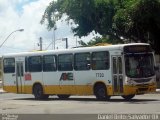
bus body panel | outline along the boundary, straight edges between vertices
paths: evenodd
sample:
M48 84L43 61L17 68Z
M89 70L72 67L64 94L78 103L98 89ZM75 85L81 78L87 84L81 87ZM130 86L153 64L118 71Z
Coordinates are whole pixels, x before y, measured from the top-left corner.
M142 94L150 92L154 92L156 89L155 79L155 75L150 77L152 79L147 82L134 82L135 78L131 78L126 76L125 59L123 50L124 46L128 46L128 44L123 45L117 45L98 47L82 48L67 50L49 51L20 53L16 54L9 54L3 56L3 60L10 58L15 58L15 72L9 73L4 72L3 77L3 89L8 92L33 94L33 86L38 83L38 84L42 85L44 93L45 94L53 95L62 94L73 95L71 94L78 95L94 95L94 86L98 83L103 83L106 87L106 91L108 96L117 95L123 95ZM26 71L25 57L34 56L54 55L57 56L63 54L71 54L74 56L78 53L89 53L92 55L93 52L99 52L102 51L109 51L109 68L104 70L96 70L90 69L93 67L92 64L88 67L92 67L87 70L75 70L75 68L70 71L61 71L57 70L53 71L48 71L46 72L42 70L41 72L30 72ZM149 45L147 44L129 44L130 45ZM131 84L127 81L134 81ZM141 80L143 78L137 78L137 80ZM76 61L73 61L73 65L74 63ZM8 64L10 63L5 63ZM148 79L150 78L145 78Z

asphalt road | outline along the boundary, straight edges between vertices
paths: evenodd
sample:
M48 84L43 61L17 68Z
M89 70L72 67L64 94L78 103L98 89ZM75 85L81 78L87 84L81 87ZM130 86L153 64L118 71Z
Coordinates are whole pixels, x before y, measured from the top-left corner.
M128 101L124 101L120 96L116 96L112 97L110 101L99 101L93 96L71 96L69 99L65 100L61 100L56 97L57 96L52 96L47 100L43 100L39 101L34 99L34 96L30 95L23 94L1 93L0 94L0 118L2 118L2 120L6 120L6 116L13 120L32 120L63 120L61 119L68 120L97 120L101 118L101 114L109 114L114 115L121 114L125 115L136 114L141 114L158 115L155 120L160 120L160 94L151 94L141 95L135 96L134 100Z

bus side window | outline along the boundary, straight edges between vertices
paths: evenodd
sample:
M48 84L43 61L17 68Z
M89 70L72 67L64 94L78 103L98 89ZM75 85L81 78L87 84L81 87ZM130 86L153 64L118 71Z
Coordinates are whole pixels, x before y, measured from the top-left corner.
M90 66L91 62L90 53L76 53L74 56L74 69L77 70L90 70Z
M73 69L73 55L71 54L62 54L58 56L58 70L61 71L72 71Z
M43 71L47 72L52 71L56 71L57 67L56 63L57 59L56 61L56 56L54 55L47 55L43 56Z
M101 51L99 52L93 52L92 55L92 69L95 70L104 70L109 69L109 52L107 51Z
M29 58L25 57L25 72L28 72L29 71L28 66L28 59Z
M28 66L29 72L41 72L42 70L42 60L41 56L32 56L28 58Z
M5 73L15 73L15 59L13 58L6 58L3 60L4 72Z

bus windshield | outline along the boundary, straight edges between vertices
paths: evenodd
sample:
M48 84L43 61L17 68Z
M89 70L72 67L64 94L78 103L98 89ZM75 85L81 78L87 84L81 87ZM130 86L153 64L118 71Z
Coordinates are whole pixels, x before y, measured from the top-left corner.
M145 54L126 54L125 57L125 68L126 74L128 77L135 78L139 78L150 77L154 75L155 74L154 69L154 65L153 54L149 53Z

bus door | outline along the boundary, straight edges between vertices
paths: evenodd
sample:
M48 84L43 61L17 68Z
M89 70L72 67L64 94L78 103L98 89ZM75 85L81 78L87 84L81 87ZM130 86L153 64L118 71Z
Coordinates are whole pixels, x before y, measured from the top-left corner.
M16 81L17 93L21 93L24 92L24 62L22 61L17 61L16 64Z
M113 85L113 94L115 95L119 95L123 93L123 77L122 62L122 57L120 56L112 56L112 77L113 83L112 81Z

